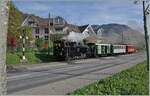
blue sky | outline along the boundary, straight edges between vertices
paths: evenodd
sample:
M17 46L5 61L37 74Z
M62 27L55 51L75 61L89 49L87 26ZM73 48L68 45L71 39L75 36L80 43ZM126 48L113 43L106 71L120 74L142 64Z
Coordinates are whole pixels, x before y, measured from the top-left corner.
M126 24L131 23L136 24L134 23L142 24L142 7L139 5L132 4L134 0L81 0L83 1L79 0L13 0L14 3L18 9L26 13L29 13L37 15L43 17L48 17L48 13L50 12L52 16L61 16L66 19L69 23L81 25L86 24L98 24L117 23Z

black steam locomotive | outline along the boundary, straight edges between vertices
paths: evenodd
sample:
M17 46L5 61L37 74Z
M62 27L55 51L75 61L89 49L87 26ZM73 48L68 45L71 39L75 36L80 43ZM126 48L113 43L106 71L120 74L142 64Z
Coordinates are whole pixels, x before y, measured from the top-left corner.
M77 59L80 58L84 58L94 56L94 52L95 50L94 46L91 45L93 44L86 45L80 44L82 43L73 42L59 41L55 41L53 47L54 45L54 56L58 59L63 60L67 58Z
M69 42L61 40L60 40L53 42L54 46L54 51L53 49L54 55L55 57L60 60L64 60L69 58L73 59L84 58L90 58L102 56L118 55L121 54L127 54L136 52L136 50L134 46L133 45L117 44L101 44L91 43L85 44L74 42Z

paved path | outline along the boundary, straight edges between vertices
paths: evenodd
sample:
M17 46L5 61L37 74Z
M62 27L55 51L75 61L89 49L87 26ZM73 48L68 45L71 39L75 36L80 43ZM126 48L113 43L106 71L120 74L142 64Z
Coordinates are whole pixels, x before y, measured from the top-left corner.
M64 62L60 64L58 61L55 66L51 66L45 65L47 67L40 67L42 68L37 67L33 67L25 71L21 72L8 73L8 81L7 86L8 90L8 94L16 94L16 95L20 94L25 95L23 94L30 95L62 95L89 84L94 82L100 79L102 79L117 73L121 71L131 67L138 63L139 63L145 60L145 56L144 53L138 53L136 54L124 55L112 57L104 57L96 59L90 59L78 60L74 61L69 64L65 63Z

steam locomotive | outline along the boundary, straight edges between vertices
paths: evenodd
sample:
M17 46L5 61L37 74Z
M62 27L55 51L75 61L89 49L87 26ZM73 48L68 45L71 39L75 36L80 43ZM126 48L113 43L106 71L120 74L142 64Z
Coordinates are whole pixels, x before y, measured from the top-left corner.
M75 42L69 42L58 40L60 41L56 41L55 40L54 45L53 49L54 47L53 53L54 51L54 55L57 59L64 60L67 58L75 59L84 58L92 58L104 56L118 55L121 54L128 54L136 52L136 50L135 46L131 45L123 44L103 44L93 43L83 44Z

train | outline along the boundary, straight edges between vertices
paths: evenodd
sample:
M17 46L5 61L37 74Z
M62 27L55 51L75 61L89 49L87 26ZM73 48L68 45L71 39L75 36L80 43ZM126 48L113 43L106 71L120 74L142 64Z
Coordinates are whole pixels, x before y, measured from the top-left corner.
M53 48L54 55L57 59L62 60L68 59L69 58L73 59L88 58L92 58L108 56L117 55L128 54L135 53L136 51L136 47L134 45L124 44L105 44L95 43L91 43L83 44L79 42L71 42L59 40L53 43L53 46L54 50Z

